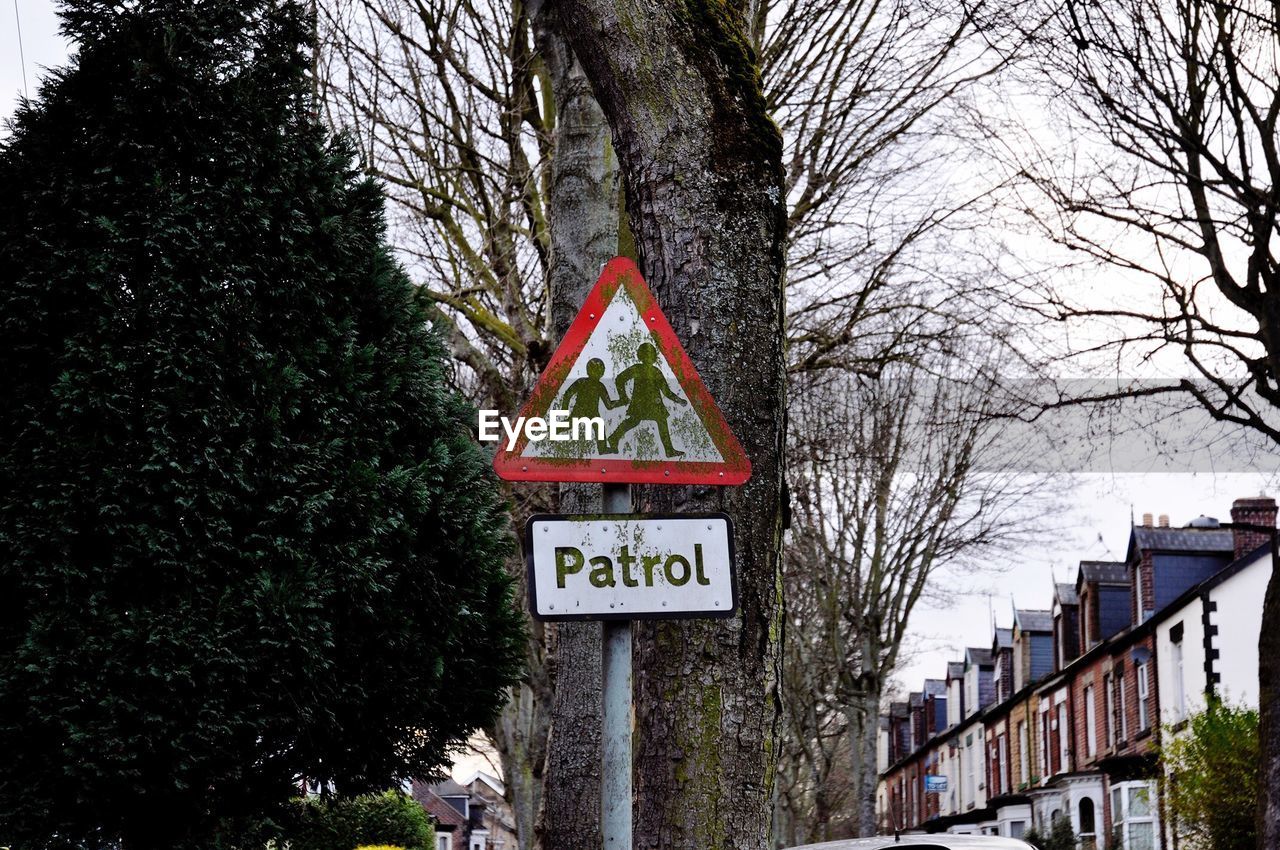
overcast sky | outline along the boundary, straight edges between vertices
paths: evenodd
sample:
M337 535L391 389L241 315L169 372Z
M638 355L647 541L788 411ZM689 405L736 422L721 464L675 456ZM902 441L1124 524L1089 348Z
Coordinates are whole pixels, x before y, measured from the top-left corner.
M0 115L7 119L12 113L24 90L22 57L25 56L25 69L27 86L31 94L35 95L37 82L44 68L55 67L65 62L69 48L59 35L54 3L41 0L0 0ZM21 49L18 35L20 21Z
M946 661L957 658L965 645L990 646L992 615L999 626L1009 626L1013 602L1024 608L1049 608L1053 581L1073 581L1079 560L1122 558L1128 538L1131 511L1140 518L1143 513L1168 514L1177 526L1203 513L1227 520L1232 499L1276 490L1273 476L1238 473L1095 473L1059 477L1061 489L1070 492L1064 514L1047 525L1042 542L983 575L948 579L946 603L931 602L914 617L913 657L899 673L901 687L918 690L920 679L944 675ZM43 70L64 63L69 49L60 37L53 4L43 0L4 0L0 15L0 117L10 117L23 91L23 63L19 57L24 55L27 86L33 95ZM19 50L18 25L20 21L23 47Z

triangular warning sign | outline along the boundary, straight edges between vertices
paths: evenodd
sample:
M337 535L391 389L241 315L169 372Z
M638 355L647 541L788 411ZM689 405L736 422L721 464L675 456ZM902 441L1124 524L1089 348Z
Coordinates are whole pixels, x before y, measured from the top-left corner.
M507 480L622 483L741 484L750 477L751 465L632 260L617 258L609 261L519 415L549 419L554 414L568 424L569 439L529 440L523 430L514 446L501 443L493 464L498 474Z

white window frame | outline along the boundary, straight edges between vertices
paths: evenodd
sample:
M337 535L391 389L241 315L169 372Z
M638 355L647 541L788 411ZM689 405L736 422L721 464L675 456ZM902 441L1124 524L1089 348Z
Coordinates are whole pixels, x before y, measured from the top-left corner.
M452 850L452 836L447 833L437 833L436 838L436 850Z
M1115 710L1115 676L1109 673L1104 678L1104 689L1106 732L1106 743L1108 748L1113 748L1117 740L1116 732L1117 730Z
M1121 830L1122 846L1126 848L1131 847L1132 836L1131 831L1134 826L1151 824L1152 847L1159 847L1161 838L1157 815L1157 801L1155 781L1131 781L1111 784L1111 816L1112 828ZM1140 817L1135 817L1130 815L1131 791L1146 789L1148 801L1148 815Z
M1007 730L998 736L998 746L999 750L998 755L1000 774L1000 784L1002 789L1006 792L1013 792L1013 787L1005 787L1009 777L1008 750L1008 734Z
M1030 758L1029 747L1028 724L1027 720L1021 720L1018 725L1018 737L1020 749L1019 758L1020 782L1030 785Z
M1136 665L1139 732L1146 731L1150 728L1150 721L1148 709L1149 683L1148 666L1146 662L1142 662Z
M1058 754L1061 773L1070 771L1069 758L1069 721L1066 701L1059 701L1055 708L1057 715L1059 741Z
M1142 569L1142 565L1140 561L1135 570L1135 579L1136 603L1137 619L1135 625L1143 623L1147 618L1143 602Z
M1175 691L1174 704L1175 720L1183 720L1186 715L1186 702L1184 668L1184 657L1182 641L1172 642L1173 665L1175 673Z
M1086 728L1085 743L1087 757L1093 757L1097 754L1096 709L1095 705L1096 699L1095 688L1092 684L1084 688L1084 720Z
M1046 779L1053 775L1052 766L1052 721L1049 710L1049 698L1045 696L1040 705L1040 727L1039 744L1042 756L1042 779Z

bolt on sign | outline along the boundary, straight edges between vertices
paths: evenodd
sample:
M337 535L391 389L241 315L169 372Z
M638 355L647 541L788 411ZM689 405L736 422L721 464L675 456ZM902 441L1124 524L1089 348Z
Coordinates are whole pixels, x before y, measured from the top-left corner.
M635 265L626 258L614 258L606 266L519 415L525 420L567 415L569 421L603 419L603 429L569 440L531 440L527 432L497 450L493 467L506 480L620 483L741 484L750 478L750 463Z
M738 603L733 569L732 522L726 514L578 515L574 516L535 515L526 523L526 554L531 612L539 620L608 619L645 619L732 616Z

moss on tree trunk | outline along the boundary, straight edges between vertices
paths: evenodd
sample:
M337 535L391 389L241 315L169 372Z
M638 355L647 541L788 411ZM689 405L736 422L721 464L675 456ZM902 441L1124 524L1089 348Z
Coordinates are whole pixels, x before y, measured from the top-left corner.
M734 518L741 611L728 621L678 621L637 623L635 650L635 846L671 848L761 848L767 841L778 705L777 684L783 421L782 299L785 227L780 134L767 115L755 63L735 10L719 2L658 3L639 0L581 0L556 4L564 20L574 23L564 31L585 69L610 124L626 188L626 209L642 271L753 463L752 481L739 488L648 488L636 494L640 509L724 510Z

